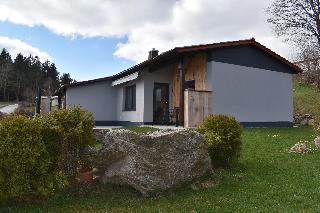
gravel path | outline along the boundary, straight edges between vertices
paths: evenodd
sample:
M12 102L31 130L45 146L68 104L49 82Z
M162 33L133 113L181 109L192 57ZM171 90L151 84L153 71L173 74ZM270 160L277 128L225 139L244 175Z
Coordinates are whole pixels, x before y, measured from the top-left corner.
M13 113L18 107L18 104L14 104L10 105L0 108L0 112L7 114Z

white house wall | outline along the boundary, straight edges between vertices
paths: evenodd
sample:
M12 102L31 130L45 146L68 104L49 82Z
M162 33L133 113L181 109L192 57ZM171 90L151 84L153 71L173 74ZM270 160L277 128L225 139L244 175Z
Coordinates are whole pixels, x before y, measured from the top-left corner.
M138 79L130 82L131 83L120 85L122 86L116 86L117 90L117 120L119 121L139 123L149 123L153 122L153 97L154 83L169 83L169 105L171 108L172 98L172 79L171 68L172 67L168 66L153 72L148 72L148 70L144 70L140 75ZM136 85L136 111L123 111L124 101L124 87L132 85L134 84Z
M107 82L102 82L68 88L66 94L67 106L81 106L92 112L94 117L95 121L115 121L117 117L116 115L117 113L116 107L117 99L117 90L111 86L111 81L105 81Z
M213 91L212 96L212 112L215 114L225 114L233 116L241 122L292 122L293 120L292 78L292 74L262 69L212 61L208 63L208 83L209 89Z
M115 86L117 93L117 121L126 122L139 122L139 123L143 122L144 110L144 80L141 78L137 78L139 79L130 82L130 83L119 86ZM134 111L124 111L124 87L127 86L133 85L134 83L136 86L136 110Z

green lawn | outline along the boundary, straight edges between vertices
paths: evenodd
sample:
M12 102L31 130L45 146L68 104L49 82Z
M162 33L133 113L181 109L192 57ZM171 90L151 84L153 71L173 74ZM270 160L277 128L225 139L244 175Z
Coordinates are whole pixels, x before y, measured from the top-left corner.
M301 140L307 140L312 141L314 137L312 129L306 128L276 129L245 129L242 156L238 165L229 171L218 171L213 175L209 175L193 187L187 186L181 189L170 190L162 194L149 197L142 197L133 190L126 187L113 186L109 185L85 192L84 188L70 192L61 194L41 204L26 205L13 208L11 212L144 212L260 212L320 212L320 165L319 161L320 151L309 154L289 154L288 149L297 142ZM200 187L203 180L208 187Z

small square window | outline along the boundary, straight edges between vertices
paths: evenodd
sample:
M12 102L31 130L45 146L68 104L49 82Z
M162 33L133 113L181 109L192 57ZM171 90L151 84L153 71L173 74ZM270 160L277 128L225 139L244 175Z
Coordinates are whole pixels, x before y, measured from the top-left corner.
M125 102L124 106L124 110L127 111L135 111L136 109L136 85L132 85L124 88L124 102Z
M195 87L195 80L188 80L190 81L185 81L184 89L193 89L194 91Z

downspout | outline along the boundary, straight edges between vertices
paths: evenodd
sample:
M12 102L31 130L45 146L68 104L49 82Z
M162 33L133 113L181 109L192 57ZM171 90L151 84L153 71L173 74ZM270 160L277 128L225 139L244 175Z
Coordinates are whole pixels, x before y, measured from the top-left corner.
M180 81L179 82L179 122L180 126L184 126L184 94L185 76L185 70L184 61L183 57L181 57L178 68L179 72Z

